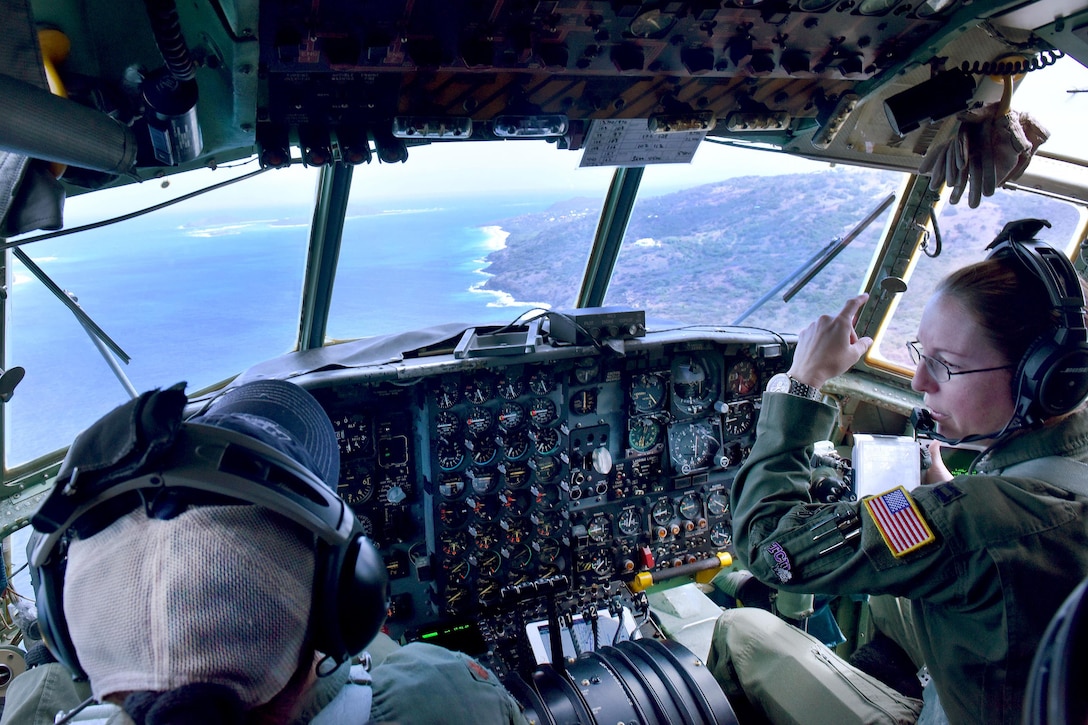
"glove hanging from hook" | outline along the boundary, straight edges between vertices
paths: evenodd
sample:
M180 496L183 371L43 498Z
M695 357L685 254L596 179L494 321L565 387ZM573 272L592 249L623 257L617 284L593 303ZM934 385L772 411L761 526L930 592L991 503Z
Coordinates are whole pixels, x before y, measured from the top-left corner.
M1027 113L1011 110L1010 106L1014 80L1009 76L1003 76L1004 92L1000 102L961 115L959 129L951 140L930 149L919 168L919 175L930 175L929 189L936 191L944 184L952 187L951 202L956 205L968 189L968 206L977 208L983 196L992 196L998 186L1017 179L1023 174L1039 146L1049 138L1049 132Z

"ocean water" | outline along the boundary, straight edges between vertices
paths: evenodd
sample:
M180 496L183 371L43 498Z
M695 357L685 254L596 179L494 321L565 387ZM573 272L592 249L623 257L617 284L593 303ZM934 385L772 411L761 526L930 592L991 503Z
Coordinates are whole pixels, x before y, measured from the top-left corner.
M289 351L296 339L309 217L245 213L196 216L166 210L120 224L28 246L24 250L61 288L77 296L80 306L132 359L120 366L138 392L186 380L191 391L227 378L249 366ZM378 214L348 214L327 332L330 337L341 339L381 334L452 321L480 323L511 321L533 305L481 290L487 253L501 247L506 235L499 225L503 218L547 207L543 200L492 201L467 207L431 201ZM66 446L79 430L129 397L72 313L20 264L15 264L9 300L7 366L21 365L28 372L7 407L6 458L9 466Z

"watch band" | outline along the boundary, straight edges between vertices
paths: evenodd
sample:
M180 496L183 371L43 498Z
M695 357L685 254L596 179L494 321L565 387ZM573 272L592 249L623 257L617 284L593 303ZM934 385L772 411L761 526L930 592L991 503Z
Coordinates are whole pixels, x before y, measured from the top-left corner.
M790 376L789 379L790 384L788 392L790 394L818 401L822 399L822 394L818 388L808 385L797 380Z

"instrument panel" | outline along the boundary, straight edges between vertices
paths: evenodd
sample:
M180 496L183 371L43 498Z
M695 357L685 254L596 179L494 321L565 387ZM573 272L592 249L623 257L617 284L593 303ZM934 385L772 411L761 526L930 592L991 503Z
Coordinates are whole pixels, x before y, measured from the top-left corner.
M784 368L788 347L783 338L745 330L739 341L722 335L652 335L615 346L547 347L528 354L458 359L451 355L404 361L395 371L342 371L323 379L319 372L299 379L327 409L342 448L340 490L383 555L391 579L392 599L386 630L395 638L434 640L484 659L501 674L534 666L524 635L526 623L544 618L551 607L568 618L630 600L626 585L639 571L665 577L670 569L712 558L733 546L728 486L752 446L762 391L769 377Z

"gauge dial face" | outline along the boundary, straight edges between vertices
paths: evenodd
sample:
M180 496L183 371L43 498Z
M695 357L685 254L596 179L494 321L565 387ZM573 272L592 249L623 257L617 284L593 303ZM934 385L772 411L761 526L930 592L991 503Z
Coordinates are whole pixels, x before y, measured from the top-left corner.
M467 550L467 537L464 532L454 531L446 531L440 536L439 545L440 549L445 556L451 559L460 559Z
M517 430L525 424L526 420L525 409L517 403L507 402L502 405L499 409L497 420L499 429L503 431L512 431Z
M543 428L537 429L535 428L531 431L530 436L534 442L534 449L538 454L547 456L553 454L558 450L560 442L559 434L557 430L550 428Z
M500 398L507 400L513 400L522 395L525 391L525 384L520 378L509 374L502 374L498 379L496 385L496 391Z
M652 520L659 525L665 525L673 518L673 507L671 501L665 497L657 501L652 508L650 514Z
M504 475L507 488L516 489L523 487L530 480L531 474L531 470L527 462L522 461L520 462L509 462L500 467Z
M435 417L435 430L439 437L446 438L453 438L460 431L461 423L457 415L447 410L442 410Z
M561 547L559 543L556 539L549 537L545 537L537 542L535 547L538 553L538 557L541 562L545 564L551 564L559 558L561 551Z
M708 496L707 501L708 512L713 516L722 516L729 512L729 501L727 496L723 493L719 491L715 491Z
M660 9L649 9L636 16L629 25L628 30L634 36L641 38L649 38L656 37L668 32L677 21L674 17L665 13Z
M446 473L441 477L438 488L440 495L448 499L460 496L466 490L466 483L464 478L461 474L455 473Z
M467 520L469 512L463 504L454 502L447 502L439 505L438 512L440 521L449 529L460 528Z
M435 394L435 401L437 406L442 409L450 409L460 401L460 389L456 382L452 380L443 380Z
M708 467L721 446L714 434L711 425L705 421L674 424L669 430L669 454L675 470L685 475Z
M729 405L725 420L725 427L726 433L732 436L738 436L743 434L750 430L755 421L755 410L753 405L748 402L742 402Z
M535 468L538 480L541 482L546 483L554 480L559 472L559 465L555 458L549 455L535 456L531 461L530 465Z
M340 450L342 455L367 455L373 451L373 440L372 423L369 417L361 414L346 414L332 420Z
M587 384L597 381L600 371L600 366L598 360L594 356L589 358L581 358L576 362L574 370L574 378L577 384Z
M462 445L456 441L445 439L440 439L437 445L436 456L440 469L444 471L452 471L458 468L464 462L464 451Z
M468 440L465 445L470 451L470 457L473 463L480 466L484 466L490 464L496 459L498 451L497 447L494 442L487 440Z
M529 407L529 414L531 422L535 425L540 426L547 426L555 422L558 418L558 413L555 403L549 398L538 397L532 400Z
M732 545L732 535L730 526L724 522L718 522L711 527L709 536L712 543L719 548L724 548Z
M678 504L678 509L681 516L690 521L695 521L702 513L702 507L700 499L698 495L694 493L688 493L681 498Z
M630 427L628 438L629 446L634 450L640 452L650 451L660 443L662 428L660 423L654 418L644 416L632 418L629 423Z
M476 437L483 436L491 430L495 422L495 416L493 412L487 408L480 406L475 406L469 411L465 421L466 427L469 433Z
M632 380L630 392L632 405L635 411L644 413L660 409L664 403L667 389L664 379L656 373L645 373L637 376Z
M556 389L556 383L554 375L550 370L536 370L530 375L529 382L529 389L536 395L541 396L546 395Z
M694 356L677 358L672 367L672 385L673 401L677 408L689 414L696 415L708 409L712 403L717 391L717 387L704 361Z
M587 525L587 534L590 540L598 543L602 543L608 538L609 532L609 522L606 516L602 514L598 514L591 518Z
M476 557L476 565L481 574L487 576L492 576L498 571L501 566L501 556L497 551L489 550L482 550Z
M493 492L497 488L498 482L498 477L495 471L487 469L482 469L473 467L469 472L469 477L472 490L477 494L485 494Z
M464 397L469 402L478 405L488 401L493 396L494 390L494 383L489 377L482 375L478 375L466 382L464 389Z
M730 393L736 396L742 396L749 395L758 390L759 378L757 371L753 362L749 360L740 360L731 367L727 375L727 388Z
M595 413L597 408L597 391L590 389L585 389L572 394L570 405L571 411L576 415L591 415Z
M348 466L342 471L338 486L338 493L345 502L352 506L357 506L365 503L373 497L375 486L371 470L367 466L360 464L354 464Z
M621 534L625 536L634 536L641 532L641 515L633 508L622 510L617 519L617 526Z
M504 436L502 449L504 457L508 460L513 461L519 460L525 457L529 450L529 441L527 435L522 432L517 432Z

